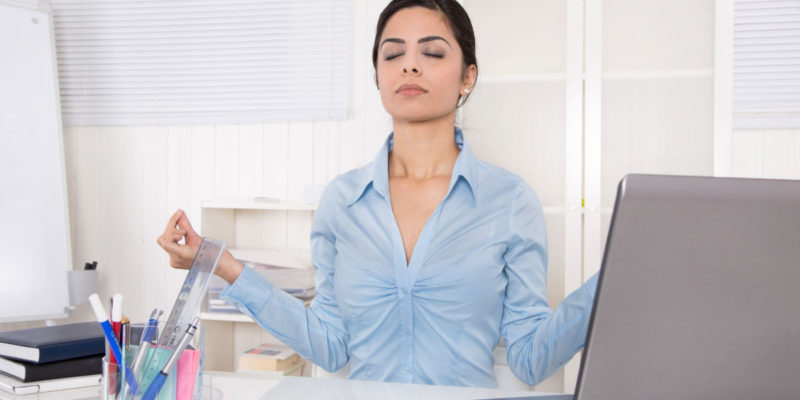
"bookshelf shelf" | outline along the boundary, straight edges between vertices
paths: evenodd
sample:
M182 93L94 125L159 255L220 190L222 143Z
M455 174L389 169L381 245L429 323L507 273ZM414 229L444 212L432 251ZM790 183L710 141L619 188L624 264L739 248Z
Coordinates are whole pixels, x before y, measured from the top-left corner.
M260 198L219 198L202 201L201 208L214 209L252 210L259 210L312 211L317 210L317 205L308 203L275 201L275 200Z
M201 320L210 321L237 322L246 322L255 323L255 321L247 315L238 313L231 313L209 312L201 312L200 315Z

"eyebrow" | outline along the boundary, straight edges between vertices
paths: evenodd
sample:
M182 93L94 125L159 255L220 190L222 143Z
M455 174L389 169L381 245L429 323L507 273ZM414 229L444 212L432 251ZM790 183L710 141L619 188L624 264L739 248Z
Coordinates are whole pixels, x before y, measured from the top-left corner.
M427 36L418 40L418 43L422 43L437 40L441 40L445 42L448 46L452 48L449 42L444 38L440 36ZM385 43L389 42L396 43L405 44L405 40L398 38L385 38L381 43L380 47L382 47Z

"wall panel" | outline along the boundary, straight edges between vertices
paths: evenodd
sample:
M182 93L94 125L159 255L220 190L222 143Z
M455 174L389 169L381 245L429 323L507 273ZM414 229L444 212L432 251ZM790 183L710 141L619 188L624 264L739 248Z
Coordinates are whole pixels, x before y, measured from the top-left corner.
M217 125L215 128L215 137L214 152L215 156L214 181L214 195L217 197L234 197L239 195L239 184L240 174L239 165L240 159L239 154L240 146L239 148L240 125Z
M244 125L240 126L239 134L238 167L238 191L237 195L243 197L254 197L261 196L263 192L263 129L263 125L259 124L257 125Z
M287 198L288 166L288 136L289 132L288 128L288 124L270 124L264 126L263 151L263 183L262 196L277 199L283 199Z
M800 129L760 129L756 130L733 130L732 137L731 159L732 163L732 176L752 178L791 179L800 179Z

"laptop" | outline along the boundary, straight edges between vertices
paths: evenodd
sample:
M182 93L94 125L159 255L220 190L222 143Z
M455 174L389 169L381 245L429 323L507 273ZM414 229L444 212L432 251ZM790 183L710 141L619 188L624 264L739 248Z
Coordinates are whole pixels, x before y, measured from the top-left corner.
M582 400L669 399L800 399L800 181L644 175L627 175L619 185L575 394L553 398Z
M800 399L800 215L800 181L641 175L628 175L620 182L575 395L576 400L627 399Z

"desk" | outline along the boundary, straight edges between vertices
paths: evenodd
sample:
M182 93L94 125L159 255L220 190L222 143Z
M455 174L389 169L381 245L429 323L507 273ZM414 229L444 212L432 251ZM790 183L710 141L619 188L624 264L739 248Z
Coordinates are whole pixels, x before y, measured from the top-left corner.
M547 394L527 391L514 391L495 389L458 387L397 383L389 383L328 378L314 378L289 376L279 379L262 376L256 373L250 374L208 371L205 376L210 378L214 394L212 400L240 399L298 400L309 399L341 400L378 399L392 400L397 399L429 400L452 399L484 399L496 397L523 397Z
M278 378L264 374L252 373L241 373L214 371L205 371L203 379L203 400L250 399L259 399L268 391L282 381Z
M257 373L242 373L207 371L204 375L203 400L255 399L282 400L347 400L376 399L397 400L484 399L499 397L519 397L542 396L547 394L527 391L426 385L416 384L374 382L331 378L315 378L288 376L283 378ZM94 387L28 395L14 395L0 391L0 400L71 400L80 399L91 400L100 399L100 387Z

